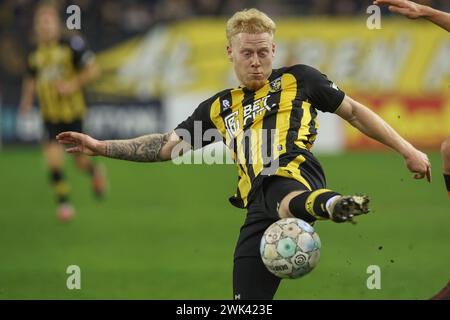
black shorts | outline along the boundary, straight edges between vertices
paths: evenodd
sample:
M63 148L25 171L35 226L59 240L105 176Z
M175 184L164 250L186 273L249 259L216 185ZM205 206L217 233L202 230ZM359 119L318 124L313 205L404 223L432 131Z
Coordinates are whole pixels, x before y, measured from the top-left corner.
M65 131L69 131L82 132L83 123L81 119L68 123L54 123L46 121L44 121L44 133L43 138L44 142L46 142L55 141L58 134Z
M260 242L264 232L270 225L279 219L277 210L278 205L285 196L294 191L305 190L309 190L306 186L296 180L283 177L273 176L265 178L260 188L255 191L253 199L248 205L247 214L244 224L241 228L234 255L233 288L234 299L272 299L279 285L280 279L269 272L265 267L260 256ZM301 169L302 175L307 181L313 190L325 188L326 182L324 174L319 162L309 152L305 155L306 161L302 164Z
M262 235L268 226L279 219L277 210L278 205L285 196L294 191L304 190L308 190L308 187L296 180L288 178L276 176L270 176L265 178L260 188L254 192L254 196L247 209L247 215L244 224L241 228L240 234L234 255L235 259L240 257L259 256L259 245ZM304 154L306 161L300 167L302 175L309 184L313 190L326 188L326 179L322 167L316 158L309 152L305 150Z

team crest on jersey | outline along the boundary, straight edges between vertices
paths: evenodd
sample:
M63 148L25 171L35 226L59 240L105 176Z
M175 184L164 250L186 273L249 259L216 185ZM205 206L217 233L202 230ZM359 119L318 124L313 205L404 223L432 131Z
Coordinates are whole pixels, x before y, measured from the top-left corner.
M227 130L231 137L235 137L239 129L238 111L236 111L231 113L224 118L225 125Z
M271 92L272 93L281 91L282 87L281 77L278 78L274 80L269 83L269 92Z

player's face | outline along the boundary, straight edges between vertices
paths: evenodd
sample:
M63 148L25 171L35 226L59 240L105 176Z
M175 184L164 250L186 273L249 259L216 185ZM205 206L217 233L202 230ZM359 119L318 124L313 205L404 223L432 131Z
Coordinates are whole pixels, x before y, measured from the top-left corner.
M235 73L242 86L255 90L258 90L264 86L271 73L275 50L275 45L273 42L272 36L268 33L255 34L241 33L234 36L231 40L227 48L228 57L233 64Z
M36 34L39 41L43 42L47 42L57 40L59 36L59 22L60 24L58 13L56 9L50 8L44 8L39 10L36 14L34 25Z

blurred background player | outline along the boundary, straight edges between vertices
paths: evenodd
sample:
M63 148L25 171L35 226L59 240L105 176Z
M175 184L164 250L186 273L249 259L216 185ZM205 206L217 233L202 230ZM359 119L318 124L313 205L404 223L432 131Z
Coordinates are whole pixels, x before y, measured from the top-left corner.
M374 5L388 5L391 12L398 13L411 19L423 18L428 20L450 32L450 13L444 12L425 5L406 0L375 0ZM450 199L450 136L441 144L441 151L443 174L448 196Z
M40 111L44 122L44 143L43 150L50 173L51 180L58 203L57 216L62 220L68 220L73 216L74 210L69 201L69 187L65 179L63 168L64 151L55 139L56 135L62 131L71 130L81 133L86 107L83 92L83 87L98 76L99 70L95 63L93 53L86 48L85 42L81 36L75 35L68 37L63 37L61 23L57 7L50 3L42 3L36 10L34 17L34 24L35 46L28 56L27 65L27 74L23 82L22 93L20 105L20 112L23 116L32 108L35 91L39 98ZM75 155L75 161L78 168L92 177L92 182L95 194L99 197L103 195L104 187L103 170L90 159L82 155Z

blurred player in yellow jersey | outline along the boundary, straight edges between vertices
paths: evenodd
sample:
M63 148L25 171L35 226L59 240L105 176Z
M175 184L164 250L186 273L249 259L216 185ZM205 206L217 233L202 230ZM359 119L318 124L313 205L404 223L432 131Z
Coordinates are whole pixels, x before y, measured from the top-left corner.
M22 115L28 112L32 108L35 92L38 96L41 114L44 124L45 130L43 151L49 168L52 183L58 202L57 216L63 221L71 219L75 211L69 201L69 188L64 177L63 170L64 150L55 140L56 135L63 131L71 130L81 132L83 119L86 107L83 95L83 87L98 76L99 71L94 59L94 54L86 48L84 40L79 36L64 38L61 34L61 22L59 16L58 9L50 4L42 4L37 9L34 16L34 29L36 45L28 56L27 67L27 74L23 83L20 111ZM104 178L101 168L84 155L75 155L77 167L91 176L94 190L97 196L102 196L104 189Z

